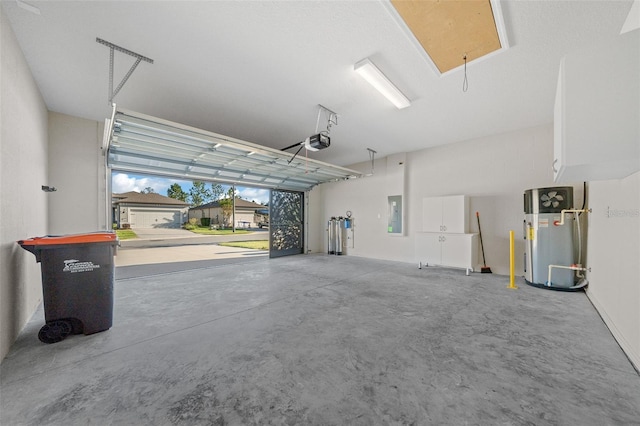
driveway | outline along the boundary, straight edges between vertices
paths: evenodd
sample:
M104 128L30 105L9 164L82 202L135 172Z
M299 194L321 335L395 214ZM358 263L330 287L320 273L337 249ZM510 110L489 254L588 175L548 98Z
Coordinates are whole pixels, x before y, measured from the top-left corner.
M139 238L120 241L120 246L115 258L116 278L121 279L174 272L234 263L244 263L248 261L263 260L268 258L268 251L218 246L220 242L259 240L268 240L269 236L268 229L253 230L249 233L206 236L193 233L183 229L161 229L134 229Z

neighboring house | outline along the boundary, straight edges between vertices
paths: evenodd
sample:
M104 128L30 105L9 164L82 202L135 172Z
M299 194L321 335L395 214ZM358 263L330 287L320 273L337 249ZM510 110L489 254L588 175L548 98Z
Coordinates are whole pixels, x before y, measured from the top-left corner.
M118 228L180 228L183 223L187 221L187 215L189 207L188 203L154 193L145 194L133 191L120 194L112 193L113 220L118 226Z
M264 223L268 221L268 214L263 214L268 211L266 206L256 203L238 198L235 199L235 223L236 227L257 227L259 223ZM205 218L211 218L210 224L230 226L233 219L229 218L226 224L224 223L223 210L218 201L212 202L198 206L189 209L189 219L194 218L198 219Z

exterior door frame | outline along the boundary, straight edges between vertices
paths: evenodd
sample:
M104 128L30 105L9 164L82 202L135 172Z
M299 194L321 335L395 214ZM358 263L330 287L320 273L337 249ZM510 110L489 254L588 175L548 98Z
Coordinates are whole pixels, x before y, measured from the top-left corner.
M270 193L269 210L269 257L271 258L304 253L306 244L306 209L305 202L307 197L304 192L271 189ZM294 207L292 211L280 211L285 207Z

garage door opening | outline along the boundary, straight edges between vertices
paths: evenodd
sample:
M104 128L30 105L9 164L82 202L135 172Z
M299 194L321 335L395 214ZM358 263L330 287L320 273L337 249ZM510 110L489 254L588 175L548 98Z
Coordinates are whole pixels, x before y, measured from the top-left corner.
M282 201L287 200L287 207L294 205L289 198L304 201L305 194L319 184L349 179L361 176L359 172L308 158L292 158L290 153L223 135L131 111L120 109L114 103L112 114L105 122L105 135L103 147L106 153L107 168L116 172L163 176L178 180L263 189L281 194L299 194L277 196L274 200ZM280 215L271 206L269 224L272 246L280 255L303 253L305 241L304 230L306 225L302 217L297 217L295 211L287 208ZM175 219L158 213L155 217L137 210L136 226L174 226ZM232 226L244 225L233 219ZM300 207L300 213L304 216L304 209ZM285 232L287 226L292 228Z
M267 257L269 252L269 190L262 188L238 187L207 182L179 180L169 177L112 171L111 183L113 227L120 234L121 248L115 265L126 267L137 265L157 265L169 262L179 269L186 269L187 264L196 267L206 266L214 261L228 263L232 261L251 260ZM161 269L166 273L166 266Z

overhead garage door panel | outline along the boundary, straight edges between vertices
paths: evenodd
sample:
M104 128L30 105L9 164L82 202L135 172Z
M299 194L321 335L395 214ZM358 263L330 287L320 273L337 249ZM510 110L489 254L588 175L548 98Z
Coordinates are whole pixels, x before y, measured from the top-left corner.
M191 180L199 180L274 189L305 191L321 183L359 177L359 172L310 159L292 159L292 154L240 140L129 111L118 109L114 106L112 118L108 120L105 132L105 144L108 150L108 165L114 170L161 175Z

